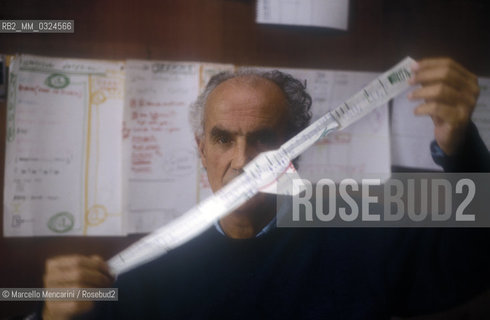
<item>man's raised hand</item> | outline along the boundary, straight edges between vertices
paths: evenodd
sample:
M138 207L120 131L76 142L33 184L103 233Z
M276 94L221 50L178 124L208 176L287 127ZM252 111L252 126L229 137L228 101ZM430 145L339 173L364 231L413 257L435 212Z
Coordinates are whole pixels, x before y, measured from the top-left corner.
M107 263L100 257L95 255L91 256L75 255L67 255L51 258L46 261L45 272L43 280L45 288L95 288L110 287L114 280L109 271ZM75 315L81 314L90 311L93 306L93 301L46 301L43 308L43 319L69 319Z
M411 80L411 84L419 84L422 86L409 94L410 99L421 99L424 101L413 111L417 115L430 115L435 126L434 132L436 141L445 154L452 155L457 152L464 140L466 131L479 94L478 77L450 58L435 58L433 59L424 59L417 62L413 67L413 76Z

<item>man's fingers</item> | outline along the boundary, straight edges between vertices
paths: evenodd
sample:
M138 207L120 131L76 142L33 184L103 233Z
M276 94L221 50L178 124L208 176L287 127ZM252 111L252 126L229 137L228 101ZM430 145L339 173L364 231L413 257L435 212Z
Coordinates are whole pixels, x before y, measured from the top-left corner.
M453 69L425 69L415 73L411 80L411 84L415 84L430 85L436 83L443 83L454 88L454 89L467 91L472 94L479 94L479 89L478 82L477 78L466 78L462 76L459 72Z
M109 287L113 282L114 278L110 275L108 266L101 257L97 256L88 257L79 255L71 255L69 256L61 256L49 259L46 262L46 271L44 277L44 282L46 287Z
M414 109L414 115L427 115L431 116L435 120L444 119L444 122L447 122L449 124L463 124L468 122L470 117L462 108L449 106L445 104L437 102L428 102L418 106L418 107Z
M478 80L477 76L470 72L460 65L450 59L443 58L439 59L426 59L416 63L413 69L414 73L410 83L415 84L429 85L435 83L443 83L456 89L468 91L469 93L477 96L479 92Z
M89 257L81 255L69 255L65 256L60 256L48 259L47 258L46 265L46 272L56 272L64 270L68 270L74 268L79 268L96 269L108 275L110 275L109 269L106 263L98 256L93 256Z
M110 274L107 263L99 256L68 255L51 258L46 261L46 269L43 280L45 288L80 288L103 287L110 287L114 280ZM80 314L91 309L94 304L90 301L46 301L43 310L43 318L50 319L71 319L73 315Z
M94 264L97 265L97 268L112 278L112 274L110 273L110 269L108 265L104 259L101 256L97 255L92 255L90 257Z
M47 273L44 279L46 288L47 287L108 287L112 284L113 280L106 275L96 270L90 269L75 269L67 271L60 273Z
M442 83L437 84L429 85L416 89L408 95L410 99L423 99L427 101L436 100L443 103L449 104L457 104L462 103L470 108L476 104L476 98L475 96L464 91L459 91L450 86L448 86Z
M447 155L452 154L457 151L460 147L464 137L465 131L469 124L471 115L475 107L479 92L478 81L477 77L458 63L449 58L431 58L420 60L412 65L413 76L410 83L422 85L409 94L409 99L419 99L424 101L413 111L417 115L427 115L431 117L435 126L434 131L435 138L438 144Z
M72 315L75 313L82 313L90 310L93 305L93 301L50 301L50 302L46 311L50 313L51 309L56 309L56 314L63 314Z
M424 59L417 61L414 67L415 72L421 71L425 69L453 69L459 72L463 77L468 78L476 78L476 76L461 65L453 60L449 58L430 58L428 59Z
M51 319L55 320L72 319L74 315L85 313L92 309L93 305L93 301L46 301L43 308L42 314L42 318L46 320L50 320Z

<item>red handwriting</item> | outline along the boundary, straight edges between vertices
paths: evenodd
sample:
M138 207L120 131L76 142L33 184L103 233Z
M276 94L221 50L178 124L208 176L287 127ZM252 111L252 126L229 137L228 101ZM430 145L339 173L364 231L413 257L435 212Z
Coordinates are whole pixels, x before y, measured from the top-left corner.
M187 105L183 102L175 101L164 101L166 102L158 101L153 101L141 98L142 99L131 99L130 102L130 107L132 108L145 107L184 107Z
M344 133L338 133L324 137L315 143L316 146L323 145L331 145L348 144L350 143L352 138L350 133Z
M132 143L131 168L134 173L152 173L152 167L155 156L161 156L161 152L160 147L155 136L151 134L147 135L138 135L132 136Z
M158 165L162 159L163 153L161 147L161 137L165 137L165 139L173 139L168 135L182 130L179 121L178 107L181 110L186 107L187 103L176 101L164 101L152 100L144 98L134 98L129 100L130 108L130 117L129 128L131 133L132 155L132 173L154 173L154 165Z

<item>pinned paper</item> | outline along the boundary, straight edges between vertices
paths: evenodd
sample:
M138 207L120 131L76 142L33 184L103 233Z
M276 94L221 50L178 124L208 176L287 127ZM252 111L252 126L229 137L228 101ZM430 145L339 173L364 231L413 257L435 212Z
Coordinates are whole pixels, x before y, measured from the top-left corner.
M256 22L266 24L275 24L296 25L322 27L332 28L336 29L347 30L348 26L348 22L349 0L257 0L257 9Z

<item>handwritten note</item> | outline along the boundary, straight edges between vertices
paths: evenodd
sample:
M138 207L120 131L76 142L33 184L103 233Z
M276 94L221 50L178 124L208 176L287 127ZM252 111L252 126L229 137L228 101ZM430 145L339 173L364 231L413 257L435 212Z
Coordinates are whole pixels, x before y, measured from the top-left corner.
M112 186L120 181L120 163L107 155L120 153L121 147L123 80L123 63L37 57L23 55L15 57L10 70L7 110L7 140L4 200L4 235L10 236L55 235L102 235L121 234L123 230L120 191Z
M126 64L125 131L124 135L126 152L125 176L128 178L127 193L128 224L130 232L144 232L153 230L156 226L160 226L178 216L196 203L197 159L197 152L188 119L189 105L197 98L199 87L199 63L129 60Z

